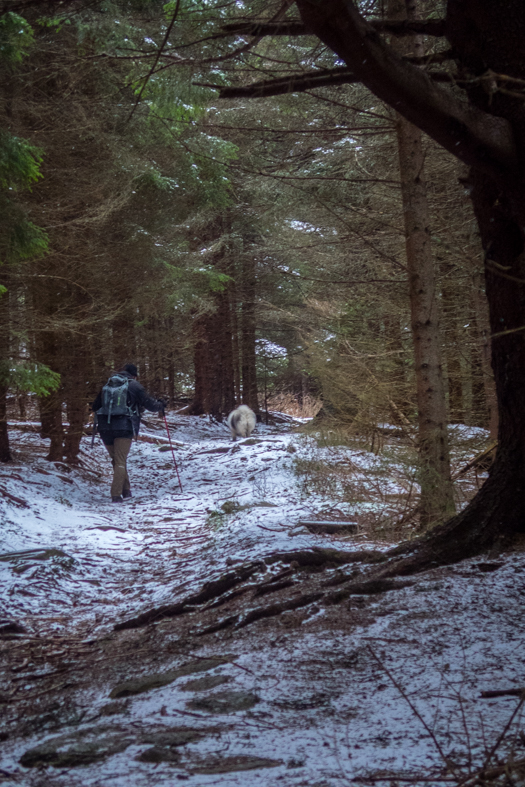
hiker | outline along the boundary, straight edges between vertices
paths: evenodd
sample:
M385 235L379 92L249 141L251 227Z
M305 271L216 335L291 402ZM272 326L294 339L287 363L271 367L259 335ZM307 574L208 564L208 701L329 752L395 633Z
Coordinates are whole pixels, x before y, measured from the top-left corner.
M126 462L133 438L137 438L140 426L141 413L143 409L164 414L166 401L162 399L156 400L149 396L137 380L138 372L137 367L131 363L126 365L119 371L113 373L92 404L100 435L111 458L113 469L113 479L111 487L111 498L113 503L119 503L132 496Z

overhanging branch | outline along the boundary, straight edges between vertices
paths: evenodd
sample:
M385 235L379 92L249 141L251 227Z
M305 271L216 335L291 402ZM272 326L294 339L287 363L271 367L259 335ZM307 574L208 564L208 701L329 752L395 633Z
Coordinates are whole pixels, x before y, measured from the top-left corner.
M312 31L300 20L292 20L271 22L263 21L250 21L230 23L221 27L226 33L252 35L257 37L270 36L294 36L313 35ZM417 34L439 37L446 36L446 19L437 20L407 21L395 21L371 20L369 23L375 30L397 36L404 36L416 33Z
M265 80L245 86L224 87L219 85L204 83L192 83L196 85L213 88L219 90L219 98L223 99L240 97L257 98L300 92L326 86L344 84L358 81L350 70L346 67L314 71L299 75L277 79Z
M332 69L322 69L275 79L264 80L243 86L224 86L212 83L192 82L196 86L212 88L218 90L220 99L243 98L260 98L307 91L318 88L356 83L360 81L348 67L343 66ZM435 72L430 75L433 80L440 82L462 84L453 75L447 72ZM408 58L409 61L428 62L423 58Z
M478 109L433 82L431 76L416 66L404 61L380 36L373 26L364 20L351 0L323 0L322 4L315 0L295 0L305 26L344 61L351 72L378 97L434 139L447 150L464 162L499 178L503 172L513 172L518 165L512 128L506 120Z

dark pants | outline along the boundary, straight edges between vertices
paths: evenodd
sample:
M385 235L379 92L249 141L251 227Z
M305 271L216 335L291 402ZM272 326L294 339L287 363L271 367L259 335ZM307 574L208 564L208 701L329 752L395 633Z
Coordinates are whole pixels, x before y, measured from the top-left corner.
M113 479L111 487L111 497L118 497L122 495L123 491L130 489L130 483L126 463L132 442L132 438L114 438L113 443L109 444L104 441L107 450L111 458L113 469Z

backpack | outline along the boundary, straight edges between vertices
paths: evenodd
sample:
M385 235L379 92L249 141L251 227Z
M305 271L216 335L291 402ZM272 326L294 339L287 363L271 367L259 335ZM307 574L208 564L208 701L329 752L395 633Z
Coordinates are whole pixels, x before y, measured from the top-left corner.
M118 373L111 376L102 390L102 407L97 410L97 415L102 415L106 416L109 424L112 416L126 416L130 417L135 413L128 404L128 393L129 377Z

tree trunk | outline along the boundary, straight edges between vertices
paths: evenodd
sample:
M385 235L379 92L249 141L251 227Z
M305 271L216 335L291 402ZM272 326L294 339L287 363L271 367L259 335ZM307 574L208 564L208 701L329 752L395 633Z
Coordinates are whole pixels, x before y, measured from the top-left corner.
M65 438L64 451L66 461L71 464L78 464L78 456L80 448L80 442L83 435L87 401L87 355L86 350L81 341L71 337L69 344L71 354L68 360L68 370L64 378L64 396L66 404L69 425Z
M220 377L221 403L220 408L225 415L235 409L235 390L233 344L230 286L228 285L218 298L217 319L217 356L220 360L218 370ZM227 263L221 267L224 272L231 276L231 266Z
M257 387L255 343L256 335L255 310L256 284L255 263L253 259L245 257L243 261L242 294L241 328L242 374L243 403L249 406L255 413L259 415L258 392Z
M490 436L493 441L497 440L498 430L498 406L496 389L493 372L491 366L491 353L490 322L487 298L481 288L480 275L476 274L473 284L474 302L474 308L476 319L476 325L479 347L479 352L483 374L483 382L485 394L485 400L488 411L488 415Z
M444 281L442 289L443 317L443 327L442 334L444 338L448 388L448 403L449 423L460 424L466 423L463 378L460 350L460 342L458 334L457 316L460 312L457 301L457 286L453 276L454 272L451 265L445 261L441 261L440 270Z
M62 461L63 455L63 446L64 434L62 422L62 385L58 390L52 392L46 396L39 397L39 404L41 420L41 436L51 440L48 456L45 458L49 461ZM59 365L57 361L57 337L49 331L45 331L40 335L37 347L38 355L38 361L45 364L55 371Z
M417 549L415 555L398 563L394 570L398 573L411 573L432 565L457 561L484 551L495 544L502 548L516 533L525 531L525 369L525 254L525 241L522 228L525 224L525 199L514 193L511 198L486 175L475 169L470 175L473 186L472 197L483 245L487 252L485 272L492 336L492 360L499 407L498 449L487 480L473 500L462 512L434 530L427 539L411 546L403 545L396 551L400 553Z
M426 185L423 179L424 157L421 131L397 114L396 123L405 231L412 329L414 348L418 414L419 477L421 486L420 521L422 527L441 521L454 512L453 488L450 476L446 402L441 359L438 300L433 258L430 241L429 213L426 192ZM418 41L413 36L409 40L416 54L422 54ZM408 18L415 18L414 2L407 0Z
M0 386L0 462L9 462L12 458L10 449L7 420L7 386Z
M0 294L0 462L9 462L12 458L10 450L7 420L7 403L9 360L10 330L10 324L9 301L8 293Z
M470 356L471 401L471 418L469 422L473 425L486 429L489 427L489 417L486 396L486 389L484 383L484 373L481 353L479 344L475 341L471 347ZM471 321L473 325L475 337L478 335L477 327L475 315Z
M214 312L205 315L197 320L194 328L196 340L194 346L195 395L189 412L194 415L208 413L220 421L224 415L234 409L236 404L235 387L234 329L235 323L232 317L232 309L235 305L230 290L232 285L226 284L223 290L214 295ZM228 252L221 251L221 256L215 262L218 271L232 276L232 267Z
M63 457L63 446L64 434L62 422L62 393L60 389L55 391L46 396L39 399L42 428L41 435L51 440L48 454L45 458L49 461L62 461Z
M235 407L241 404L241 378L240 365L241 361L240 352L238 319L237 308L238 310L237 288L234 280L231 289L231 299L230 303L232 326L233 380L234 378Z
M193 357L194 365L194 394L192 404L187 412L192 415L200 415L206 412L206 404L207 377L209 373L208 362L208 338L206 334L206 317L200 317L194 321L193 329L194 335L194 353Z

